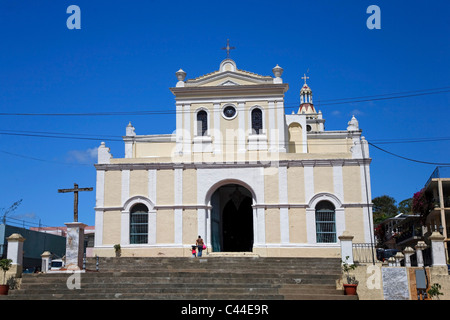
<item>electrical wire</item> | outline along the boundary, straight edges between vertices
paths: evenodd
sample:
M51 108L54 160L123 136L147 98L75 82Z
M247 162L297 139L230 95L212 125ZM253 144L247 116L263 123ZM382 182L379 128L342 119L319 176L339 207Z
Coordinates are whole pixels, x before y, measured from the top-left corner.
M446 93L450 92L450 87L441 87L443 88L430 89L392 93L368 96L349 98L321 100L319 105L333 105L350 103L354 103L374 101L396 99L435 94ZM0 116L72 116L70 117L78 116L118 116L141 115L172 115L177 113L177 111L168 109L169 110L137 111L97 112L75 113L36 113L0 112ZM285 103L283 107L286 109L293 109L298 107L299 103ZM197 110L179 110L178 114L195 113ZM279 109L279 107L275 107L272 109ZM263 108L267 110L272 108ZM328 103L325 101L332 101Z

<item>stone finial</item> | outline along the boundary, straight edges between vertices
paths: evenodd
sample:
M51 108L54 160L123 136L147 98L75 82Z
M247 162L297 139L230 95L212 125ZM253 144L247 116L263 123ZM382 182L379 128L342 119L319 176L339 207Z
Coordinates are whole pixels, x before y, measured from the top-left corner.
M355 117L354 115L353 115L351 120L348 123L347 131L359 131L359 123Z
M6 239L9 241L13 241L24 242L26 239L21 235L17 233L14 233Z
M445 237L443 235L436 231L435 231L430 235L429 239L432 241L444 241L445 239Z
M277 64L272 70L275 77L274 81L272 82L277 83L282 83L282 81L281 76L283 72L283 68L282 68Z
M126 128L126 136L136 136L135 129L131 123L130 121Z
M101 144L98 148L98 164L109 164L112 157L112 156L110 153L110 148L108 148L106 147L105 142L101 142Z
M423 250L427 248L427 246L424 241L418 241L418 242L415 247L416 250Z
M411 247L407 247L403 250L403 254L414 254L415 252Z
M178 81L176 86L179 87L184 87L184 81L186 76L186 72L184 72L181 68L176 72L176 76Z
M47 258L51 256L52 254L48 251L46 251L42 253L41 256L43 258Z

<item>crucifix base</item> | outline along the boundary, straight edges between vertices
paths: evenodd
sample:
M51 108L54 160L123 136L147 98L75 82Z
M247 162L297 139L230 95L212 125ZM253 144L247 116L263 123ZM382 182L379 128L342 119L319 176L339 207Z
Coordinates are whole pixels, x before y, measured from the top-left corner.
M66 260L65 258L66 269L71 270L81 270L83 265L84 243L84 230L86 226L85 224L78 222L71 222L69 223L64 223L67 227L66 244Z

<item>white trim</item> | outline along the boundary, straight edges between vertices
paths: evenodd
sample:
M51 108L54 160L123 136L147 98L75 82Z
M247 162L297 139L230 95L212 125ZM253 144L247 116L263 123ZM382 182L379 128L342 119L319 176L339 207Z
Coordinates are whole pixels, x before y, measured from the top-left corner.
M304 178L305 198L305 203L308 203L313 196L314 194L314 169L313 165L306 165L305 163L304 168Z
M121 173L121 204L124 205L125 201L127 201L129 198L130 182L130 170L124 169Z
M332 203L335 208L335 215L336 237L336 243L339 243L338 236L344 232L345 228L345 212L341 202L337 196L333 194L324 192L316 194L309 200L307 209L306 210L307 232L307 237L308 243L317 244L316 231L316 223L315 216L316 208L317 204L321 201L328 201ZM328 245L334 243L326 243L324 245Z
M283 100L279 101L276 101L277 117L278 141L278 144L277 148L278 152L286 152L286 142L285 138L286 134L286 128L285 124L286 122L285 117L284 104Z
M148 198L155 204L156 204L157 188L157 173L156 169L148 169Z
M343 175L343 166L342 168L343 162L339 164L337 164L333 163L333 179L334 193L340 201L342 204L344 200L344 196Z
M287 173L287 166L278 166L278 179L279 201L280 204L288 204L288 196ZM279 211L280 213L280 225L281 243L289 243L290 236L289 233L289 211L287 207L280 207Z
M229 121L234 119L238 116L239 112L239 111L243 111L241 109L241 105L236 106L234 103L225 103L221 108L221 114L224 119ZM224 111L225 107L226 108L230 106L234 108L236 112L235 113L232 117L229 117L225 116Z
M133 206L140 203L145 205L148 209L148 244L156 243L156 212L154 203L146 197L141 195L137 195L130 198L124 203L123 208L121 212L121 246L125 246L130 245L130 211ZM142 245L132 244L134 246L140 246Z
M214 153L219 153L223 152L222 149L222 138L220 128L220 114L221 110L220 105L219 103L214 103L213 106L214 119L214 123L212 127L214 128L213 132L214 142Z
M210 118L210 112L207 108L203 107L200 107L196 109L194 113L194 132L193 137L201 137L210 136L211 121ZM197 116L200 111L205 111L207 115L207 130L205 135L198 135L198 125Z
M105 171L103 170L97 170L96 183L96 207L103 207L104 205L105 182Z
M183 168L174 168L174 205L183 205ZM183 220L183 209L177 207L174 211L174 243L182 243L183 235L183 229L182 227L183 223L182 218Z
M184 104L183 107L184 116L183 123L183 153L186 154L190 154L191 152L191 137L192 139L191 130L191 114L190 110L191 108L190 104Z
M97 210L96 208L95 213L95 237L94 239L95 243L95 247L97 247L103 245L103 227L104 215L104 211L102 210Z

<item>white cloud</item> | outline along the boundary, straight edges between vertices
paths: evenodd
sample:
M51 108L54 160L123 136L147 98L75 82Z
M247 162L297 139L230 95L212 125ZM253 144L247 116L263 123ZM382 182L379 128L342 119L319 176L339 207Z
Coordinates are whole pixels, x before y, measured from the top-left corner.
M68 151L67 155L67 159L69 162L84 163L84 164L97 162L96 161L97 159L98 149L96 147L90 148L89 148L85 150L72 150Z

